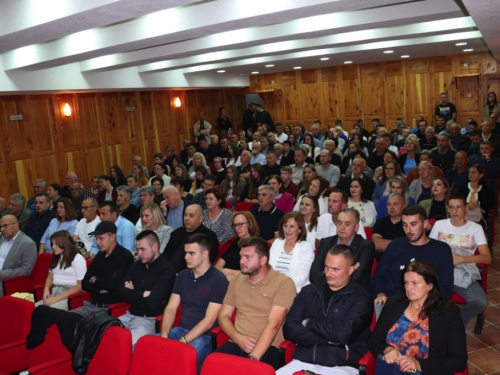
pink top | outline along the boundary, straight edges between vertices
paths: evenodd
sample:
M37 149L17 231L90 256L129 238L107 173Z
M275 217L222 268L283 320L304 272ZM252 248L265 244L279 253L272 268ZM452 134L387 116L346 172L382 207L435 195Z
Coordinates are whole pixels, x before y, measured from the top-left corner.
M293 210L294 204L294 200L292 195L286 192L284 192L282 196L274 201L275 206L281 210L285 213L291 212Z

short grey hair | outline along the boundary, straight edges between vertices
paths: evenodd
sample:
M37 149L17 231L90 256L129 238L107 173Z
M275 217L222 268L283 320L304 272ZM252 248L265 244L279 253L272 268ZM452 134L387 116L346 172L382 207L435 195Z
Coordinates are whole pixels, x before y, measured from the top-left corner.
M360 215L358 210L354 208L350 207L348 207L342 210L338 213L340 216L340 213L349 213L353 214L356 220L357 224L359 224L360 220Z
M174 146L166 146L166 149L168 149L172 151L173 153L175 150Z
M133 158L138 160L138 162L141 162L142 158L138 155L133 155Z
M259 192L261 190L267 190L270 195L274 196L275 192L273 187L269 185L262 185L258 188Z
M11 198L9 199L18 203L16 204L22 204L24 207L26 200L26 199L23 195L19 193L14 193L16 194L12 194L9 198Z
M124 191L127 196L130 197L131 197L132 193L132 190L126 185L121 185L116 188L117 191Z
M76 185L81 189L85 189L84 188L83 184L78 182L73 182L75 183L71 184L71 186Z
M41 179L36 179L35 178L34 183L40 183L42 187L46 187L46 183L45 180Z
M424 130L427 131L431 131L435 133L435 131L434 127L430 126L429 126Z
M140 188L140 193L145 192L150 195L155 195L155 191L153 187L148 185Z

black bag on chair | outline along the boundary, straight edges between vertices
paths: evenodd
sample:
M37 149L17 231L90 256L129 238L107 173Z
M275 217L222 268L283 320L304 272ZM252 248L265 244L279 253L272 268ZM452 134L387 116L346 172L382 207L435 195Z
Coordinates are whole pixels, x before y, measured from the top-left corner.
M72 365L73 371L77 374L86 374L89 364L95 353L102 337L107 329L112 326L124 327L119 319L106 314L99 314L97 315L91 315L80 320L75 329L72 356Z

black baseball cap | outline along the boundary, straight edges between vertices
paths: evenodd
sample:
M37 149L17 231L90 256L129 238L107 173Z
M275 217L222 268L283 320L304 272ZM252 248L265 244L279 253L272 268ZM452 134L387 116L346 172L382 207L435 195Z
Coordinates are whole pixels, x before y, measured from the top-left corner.
M107 233L112 233L116 234L117 230L116 226L113 222L109 221L102 221L102 222L98 224L93 232L89 233L89 235L101 235Z

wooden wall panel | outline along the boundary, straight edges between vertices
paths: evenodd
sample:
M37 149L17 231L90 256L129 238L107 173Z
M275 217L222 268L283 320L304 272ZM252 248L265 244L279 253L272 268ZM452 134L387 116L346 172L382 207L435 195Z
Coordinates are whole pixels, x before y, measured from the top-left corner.
M57 133L55 120L54 105L51 95L33 95L30 97L32 106L32 121L34 124L34 139L36 140L34 143L34 149L41 154L50 153L48 154L55 153L55 148L58 146L57 141Z
M16 159L29 158L33 145L33 138L31 134L29 123L31 117L25 98L18 96L20 97L10 97L0 98L2 103L1 108L3 114L1 117L1 126L2 134L8 134L8 137L3 137L3 144L2 146L5 152L5 155L12 159ZM9 115L23 114L24 118L22 121L10 121Z
M97 94L94 93L90 94L79 94L78 96L79 114L81 133L85 147L100 147L102 143L101 138L102 129L101 128L100 123L101 118L99 112L97 98Z
M57 125L57 131L60 135L61 145L64 150L79 150L82 140L80 136L81 132L79 124L77 120L77 116L73 116L71 115L67 117L63 114L63 108L67 102L72 109L76 108L76 98L72 95L58 95L55 100L56 101Z
M103 121L101 124L103 132L104 139L107 144L119 144L121 141L121 135L125 130L120 122L119 115L119 102L118 93L101 93L101 114Z

